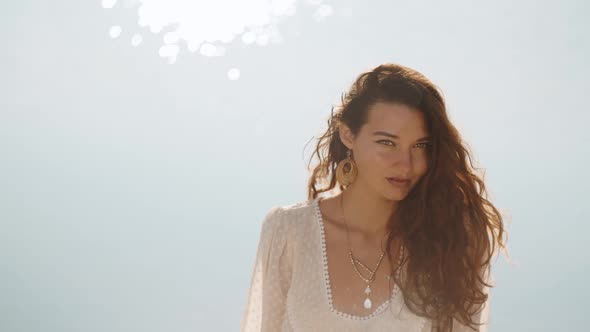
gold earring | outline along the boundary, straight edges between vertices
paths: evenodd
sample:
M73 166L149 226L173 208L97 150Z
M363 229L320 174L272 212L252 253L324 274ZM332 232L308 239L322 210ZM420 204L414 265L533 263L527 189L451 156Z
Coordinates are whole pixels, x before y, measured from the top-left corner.
M351 157L351 151L350 148L347 152L347 157L343 160L338 163L336 170L336 177L338 182L344 186L348 186L354 181L356 177L358 172L357 167L354 161Z

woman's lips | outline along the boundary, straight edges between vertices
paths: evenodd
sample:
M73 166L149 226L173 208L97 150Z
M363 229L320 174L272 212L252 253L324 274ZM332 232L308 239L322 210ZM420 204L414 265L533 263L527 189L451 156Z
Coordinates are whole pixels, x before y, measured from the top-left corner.
M399 187L406 187L410 184L410 180L408 179L405 180L397 178L393 177L395 178L387 178L388 181L392 184Z

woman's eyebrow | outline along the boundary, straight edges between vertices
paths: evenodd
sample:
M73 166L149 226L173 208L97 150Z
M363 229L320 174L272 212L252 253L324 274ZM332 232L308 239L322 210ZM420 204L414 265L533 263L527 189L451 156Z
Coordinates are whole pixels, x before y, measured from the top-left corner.
M377 131L372 134L374 135L380 135L390 137L395 139L399 139L400 137L394 134L393 134L386 132L381 131ZM428 136L426 136L416 140L417 142L420 141L428 140L432 137Z

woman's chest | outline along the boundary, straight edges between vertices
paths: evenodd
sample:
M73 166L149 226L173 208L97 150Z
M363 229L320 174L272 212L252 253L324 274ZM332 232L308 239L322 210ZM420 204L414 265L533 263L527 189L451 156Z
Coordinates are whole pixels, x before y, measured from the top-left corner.
M379 281L375 280L371 285L371 290L375 294L369 298L374 300L372 310L365 309L364 304L366 284L351 271L352 267L345 264L344 256L329 255L327 247L320 236L311 232L293 235L306 241L297 241L294 247L293 266L290 287L287 293L286 306L286 318L293 331L378 331L389 330L393 327L405 331L422 331L425 323L423 319L406 311L400 296L395 296L393 301L386 302L389 293L389 280L385 277L385 273L378 274ZM384 263L383 272L390 268L389 263ZM328 257L333 257L334 264L330 266ZM334 289L341 290L336 294Z

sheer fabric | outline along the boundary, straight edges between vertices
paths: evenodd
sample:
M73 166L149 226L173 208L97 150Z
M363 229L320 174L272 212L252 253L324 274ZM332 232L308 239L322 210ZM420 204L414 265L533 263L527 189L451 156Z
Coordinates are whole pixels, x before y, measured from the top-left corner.
M273 206L263 218L247 299L240 322L240 332L279 331L383 331L426 332L431 330L432 326L430 320L411 313L403 302L403 298L397 287L393 289L390 300L375 309L371 314L364 316L356 316L335 310L332 306L327 267L325 239L322 219L317 198L286 206ZM475 314L478 322L487 322L489 317L489 298L482 312ZM466 332L474 330L455 321L453 332ZM482 325L478 331L487 331L487 325Z

